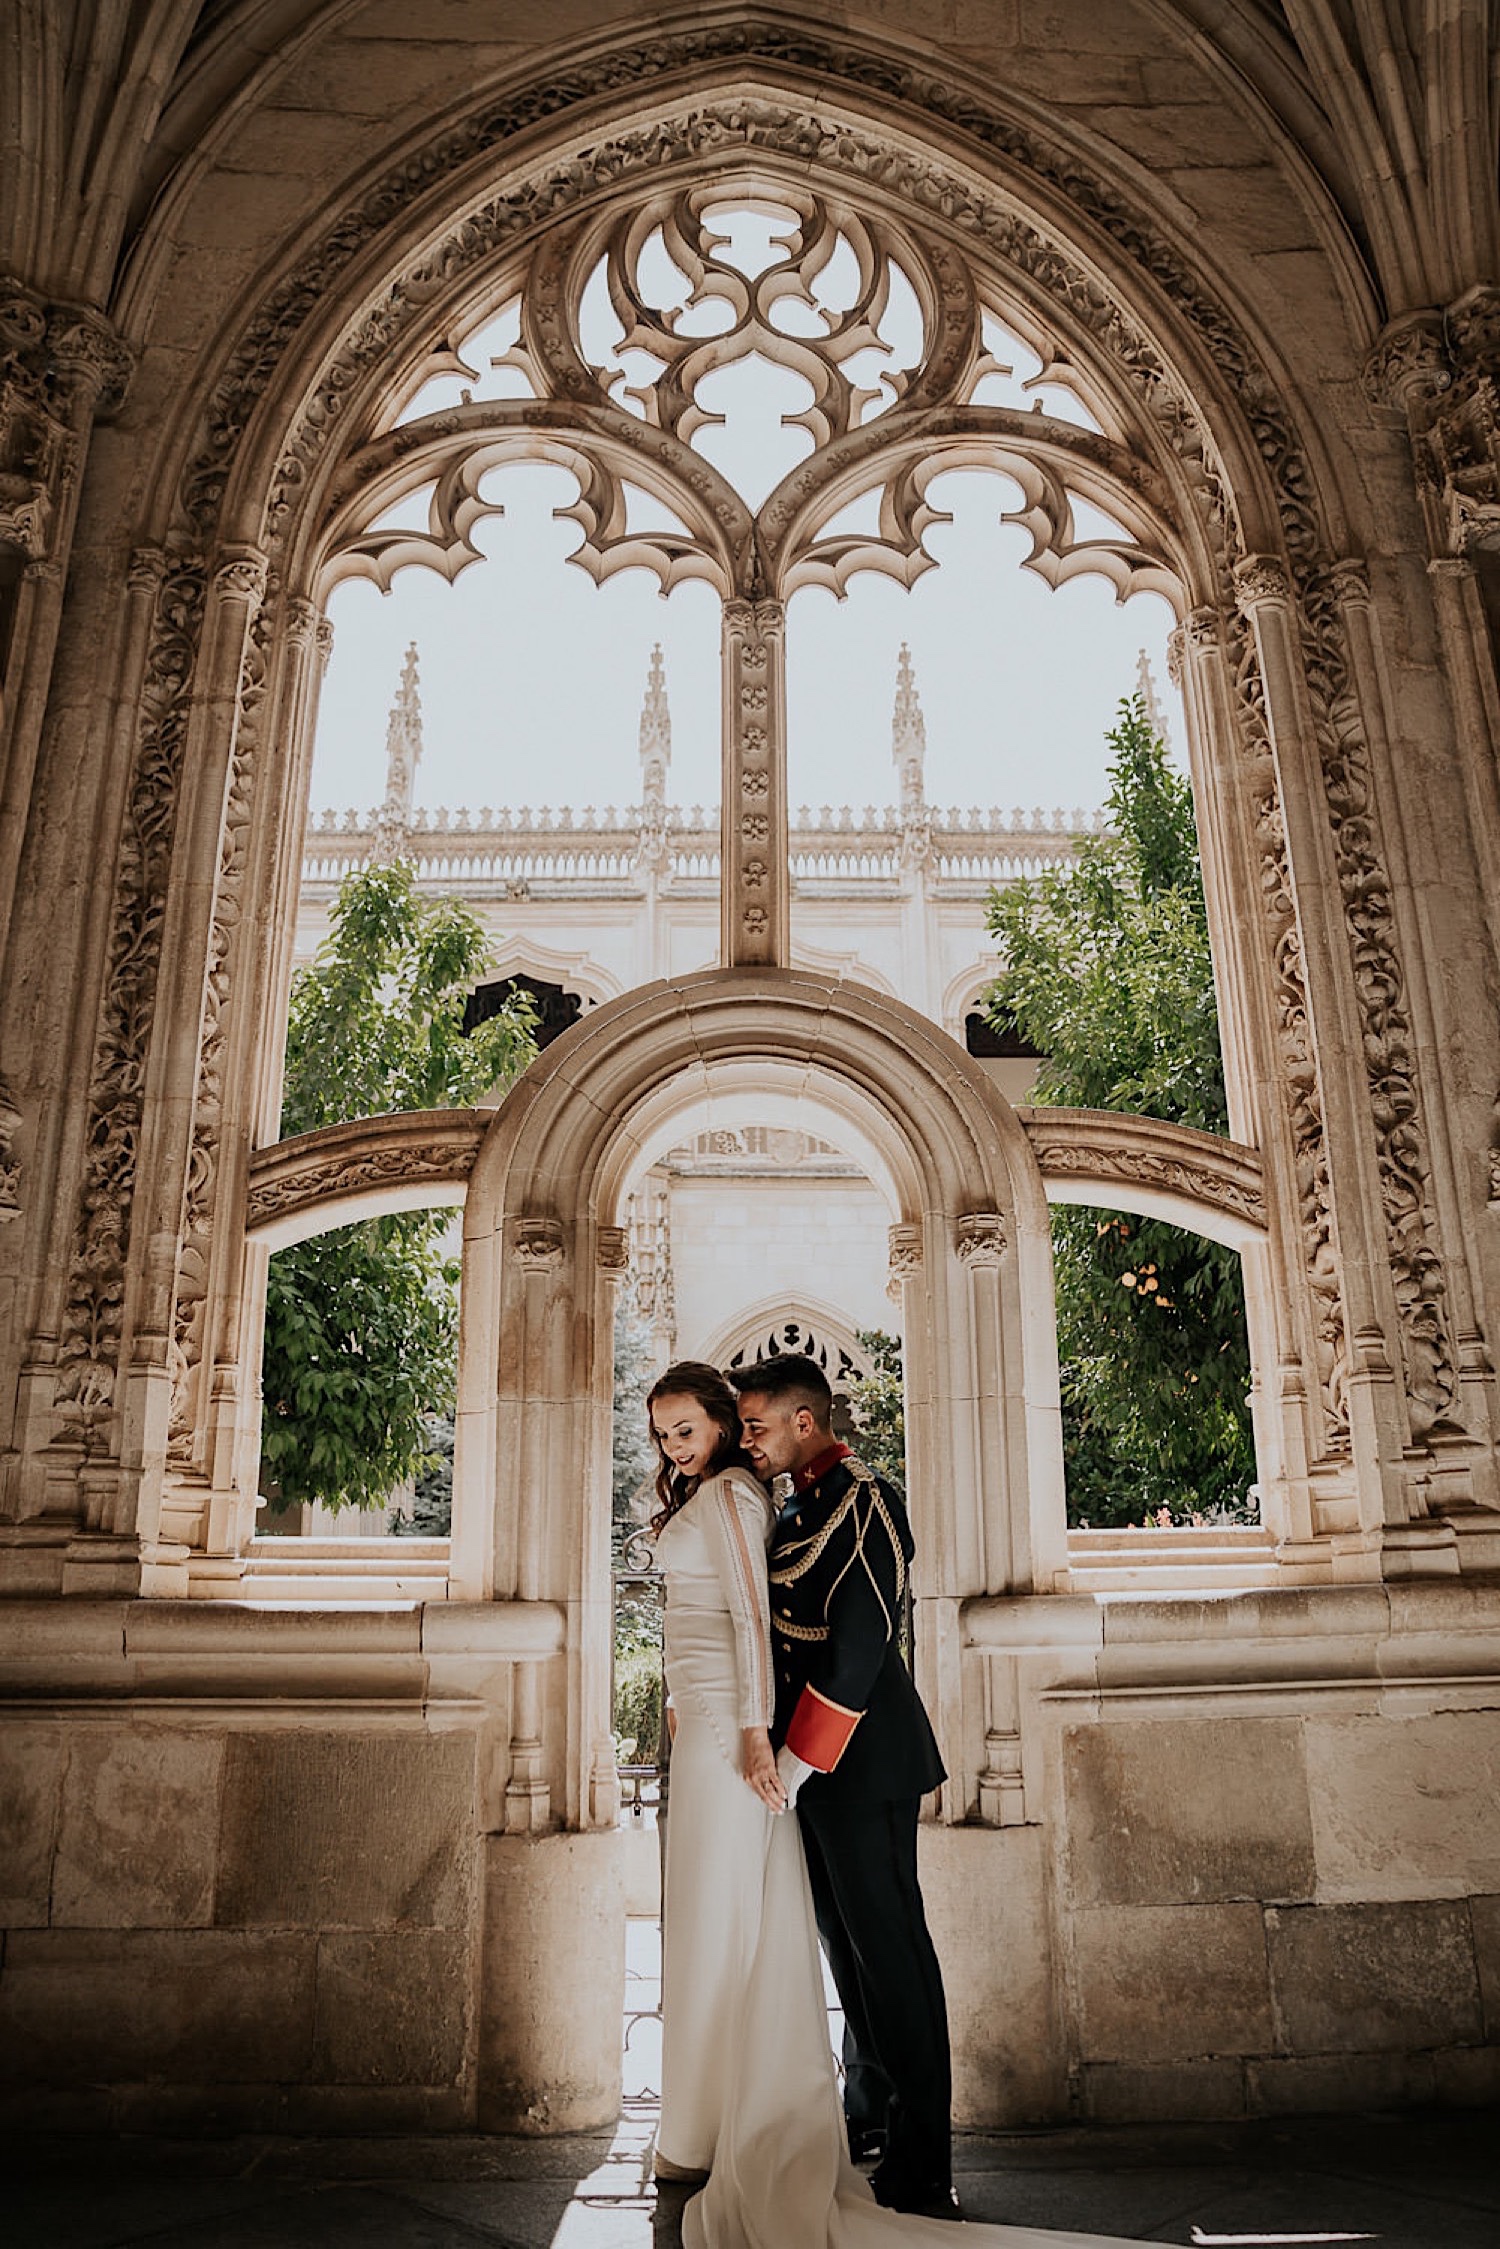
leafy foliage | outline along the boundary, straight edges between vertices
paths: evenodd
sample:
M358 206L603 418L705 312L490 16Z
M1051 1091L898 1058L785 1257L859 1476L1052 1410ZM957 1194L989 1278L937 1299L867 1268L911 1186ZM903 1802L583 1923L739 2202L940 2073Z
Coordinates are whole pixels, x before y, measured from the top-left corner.
M346 1226L279 1253L270 1263L263 1380L262 1491L278 1511L308 1501L374 1507L439 1454L434 1423L454 1410L458 1264L441 1253L447 1213L417 1211ZM286 1135L366 1115L464 1105L510 1082L535 1054L529 998L518 997L466 1038L461 1027L465 1000L492 963L479 918L461 902L421 897L410 866L359 869L346 878L332 909L330 934L313 963L293 981L281 1131Z
M881 1330L857 1331L857 1339L869 1360L871 1374L849 1383L849 1401L855 1425L854 1447L861 1459L905 1498L906 1472L902 1340Z
M663 1615L659 1585L622 1583L616 1588L614 1628L614 1735L622 1762L651 1763L657 1756L663 1716L662 1637ZM655 1375L645 1328L621 1305L615 1322L612 1439L613 1549L616 1570L629 1570L634 1558L626 1556L626 1542L642 1522L635 1502L646 1485L647 1513L655 1498L649 1487L656 1468L656 1454L648 1433L646 1397Z
M1071 865L990 895L989 922L1005 964L987 999L992 1021L1015 1023L1045 1056L1032 1099L1037 1103L1151 1114L1218 1133L1228 1125L1206 912L1190 787L1171 767L1139 696L1123 703L1110 742L1109 834L1082 839ZM1243 1497L1255 1473L1248 1407L1249 1363L1240 1262L1233 1251L1160 1222L1072 1206L1053 1213L1069 1518L1102 1526L1168 1513L1251 1515Z

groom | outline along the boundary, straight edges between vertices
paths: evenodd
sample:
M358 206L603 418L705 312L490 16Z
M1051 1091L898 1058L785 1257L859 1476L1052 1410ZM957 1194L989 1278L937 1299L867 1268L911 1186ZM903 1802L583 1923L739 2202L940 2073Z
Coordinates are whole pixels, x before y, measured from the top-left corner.
M814 1360L788 1354L730 1372L739 1399L744 1446L763 1480L789 1474L793 1484L774 1528L768 1554L779 1770L799 1816L818 1925L845 2014L846 2105L852 2153L885 2143L871 2182L878 2201L897 2210L957 2218L951 2182L950 2063L943 1987L918 1888L916 1854L919 1799L946 1777L928 1719L900 1655L897 1639L912 1542L901 1499L833 1436L831 1388Z

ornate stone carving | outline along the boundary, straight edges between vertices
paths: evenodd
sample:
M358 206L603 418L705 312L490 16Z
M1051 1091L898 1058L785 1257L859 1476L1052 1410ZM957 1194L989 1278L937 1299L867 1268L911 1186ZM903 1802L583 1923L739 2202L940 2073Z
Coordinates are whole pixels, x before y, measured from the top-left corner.
M207 571L201 558L187 555L163 562L141 694L135 763L116 865L114 908L102 1015L91 1078L85 1171L59 1358L57 1396L65 1432L91 1443L113 1403L123 1312L138 1150L188 707L207 591Z
M1084 1146L1073 1140L1048 1140L1043 1122L1028 1125L1028 1137L1045 1178L1083 1178L1133 1183L1182 1196L1207 1207L1216 1208L1261 1228L1266 1224L1264 1194L1229 1173L1225 1167L1162 1151Z
M16 1132L24 1119L4 1080L0 1076L0 1224L13 1219L21 1213L20 1188L21 1170L13 1152Z
M1312 1043L1302 939L1296 910L1278 782L1265 721L1263 692L1254 637L1242 619L1234 619L1228 633L1235 674L1236 715L1245 756L1244 791L1256 849L1263 918L1270 956L1272 997L1300 1219L1304 1266L1312 1308L1312 1347L1327 1451L1346 1453L1349 1442L1347 1383L1349 1344L1334 1241L1328 1157L1321 1088Z
M1283 563L1276 557L1253 555L1236 562L1233 571L1233 582L1236 599L1242 611L1249 616L1262 603L1290 603L1292 596L1291 582Z
M597 1236L597 1263L600 1270L608 1274L624 1274L629 1267L629 1230L622 1226L600 1226Z
M87 308L49 303L10 276L0 275L0 539L22 552L34 566L49 564L52 528L63 496L77 472L80 442L90 420L120 404L131 369L131 356L100 315Z
M900 1304L903 1281L917 1277L922 1268L924 1253L922 1226L912 1223L897 1223L888 1230L889 1275L886 1293L893 1303Z
M561 1222L548 1218L523 1218L514 1220L511 1245L518 1264L526 1273L546 1273L560 1269L564 1260L564 1237Z
M999 1264L1008 1245L1008 1235L1005 1221L1001 1213L975 1212L958 1217L955 1232L955 1249L960 1260L971 1269Z
M247 637L239 687L235 741L225 808L199 1040L198 1082L186 1189L174 1319L174 1389L168 1453L174 1466L186 1466L191 1455L195 1401L192 1388L202 1356L211 1245L217 1201L228 1005L235 980L255 772L259 751L270 629L268 612L258 607ZM256 585L254 559L240 558L216 573L215 587L226 590L226 568L235 570L234 592ZM258 604L266 584L263 566L259 576Z
M254 1233L272 1221L389 1185L427 1182L446 1183L469 1176L479 1147L479 1133L473 1127L459 1135L435 1132L425 1139L371 1148L343 1149L286 1168L283 1143L263 1151L252 1162L246 1209L247 1231Z
M1415 1048L1387 872L1382 858L1371 762L1351 673L1341 602L1353 587L1357 599L1369 598L1361 572L1343 563L1320 574L1305 588L1302 607L1308 685L1320 753L1362 1035L1362 1055L1374 1123L1390 1269L1398 1310L1407 1389L1417 1438L1450 1417L1458 1396L1458 1380L1442 1264L1431 1243L1436 1223L1431 1197L1430 1164L1418 1092Z

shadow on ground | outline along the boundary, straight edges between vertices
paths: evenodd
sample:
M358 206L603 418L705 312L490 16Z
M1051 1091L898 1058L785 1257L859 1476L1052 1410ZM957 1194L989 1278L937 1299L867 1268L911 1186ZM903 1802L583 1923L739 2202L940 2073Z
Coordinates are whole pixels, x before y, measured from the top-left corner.
M679 2249L685 2190L656 2191L650 2179L650 2121L625 2119L614 2133L547 2141L467 2138L209 2141L0 2139L7 2249L390 2249ZM1023 2134L959 2136L955 2172L967 2215L991 2223L1159 2241L1196 2249L1322 2249L1364 2240L1384 2249L1498 2249L1500 2230L1500 2119L1493 2111L1264 2121L1235 2125L1074 2129Z

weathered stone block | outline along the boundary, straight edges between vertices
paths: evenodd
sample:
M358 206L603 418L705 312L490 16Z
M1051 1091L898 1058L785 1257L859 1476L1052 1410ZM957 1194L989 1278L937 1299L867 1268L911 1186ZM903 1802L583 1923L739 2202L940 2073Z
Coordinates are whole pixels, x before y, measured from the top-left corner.
M1380 1716L1310 1718L1305 1725L1307 1767L1320 1900L1369 1899L1500 1891L1500 1719L1491 1711L1441 1713L1411 1718Z
M545 2134L594 2128L613 2121L618 2111L621 2075L620 2032L624 1991L623 1857L619 1832L491 1838L487 1847L479 2038L479 2121L482 2129Z
M204 1926L212 1920L223 1740L209 1733L111 1727L74 1730L63 1793L53 1885L52 1921L55 1926L118 1928Z
M1075 1905L1191 1903L1240 1899L1298 1899L1312 1895L1315 1866L1299 1724L1293 1720L1255 1718L1102 1724L1070 1728L1063 1737L1069 1875Z
M220 1870L215 1919L221 1925L279 1925L291 1927L458 1927L469 1913L474 1845L474 1746L470 1734L357 1734L299 1731L231 1736L227 1742Z
M1238 2061L1222 2060L1173 2065L1087 2064L1079 2071L1078 2088L1083 2115L1096 2122L1196 2121L1238 2117L1246 2112L1244 2065Z
M1090 2061L1173 2062L1187 2057L1263 2053L1273 2048L1274 2036L1262 1911L1248 1904L1181 1907L1111 1907L1084 1911L1074 1916L1073 1931L1084 2057Z
M66 1752L60 1727L9 1723L0 1737L0 1926L13 1929L47 1925L50 1878Z
M1065 2064L1056 2002L1057 1980L1047 1935L1045 1836L1038 1827L1003 1830L927 1827L919 1833L921 1878L929 1922L943 1969L953 2055L955 2120L964 2128L995 2129L1055 2117L1066 2107Z
M1477 1971L1468 1912L1465 1905L1424 1901L1271 1910L1267 1917L1273 1991L1288 2045L1299 2054L1375 2052L1480 2043L1483 2033Z
M1434 2079L1429 2055L1396 2053L1378 2054L1361 2053L1344 2056L1267 2057L1247 2063L1248 2101L1251 2113L1268 2115L1314 2113L1370 2114L1432 2103L1434 2096Z
M1468 1902L1471 1927L1480 1986L1486 2038L1500 2043L1500 1895L1473 1896Z
M312 1939L230 1931L76 1931L12 1932L0 1978L0 2066L11 2081L66 2084L94 2082L276 2083L305 2076L312 2046L314 1980Z
M346 1932L318 1938L314 2078L332 2084L451 2084L463 2075L468 2054L471 2007L470 1979L473 1948L467 1935L424 1929L378 1934Z

